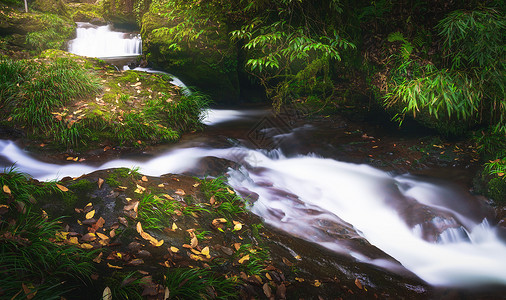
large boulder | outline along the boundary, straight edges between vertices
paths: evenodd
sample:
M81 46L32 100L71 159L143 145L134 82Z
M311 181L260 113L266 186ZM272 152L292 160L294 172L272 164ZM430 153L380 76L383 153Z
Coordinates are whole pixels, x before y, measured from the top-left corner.
M222 21L209 19L205 22L198 20L193 24L188 24L185 28L191 27L194 32L190 34L192 38L183 38L182 42L176 35L180 33L181 21L190 19L187 15L190 12L183 9L176 10L176 18L168 18L165 14L168 8L153 3L147 13L143 15L141 32L143 41L143 49L147 56L148 60L153 66L167 71L181 78L187 85L196 87L203 92L211 96L216 103L232 103L238 101L240 92L237 68L237 48L230 40L226 23Z

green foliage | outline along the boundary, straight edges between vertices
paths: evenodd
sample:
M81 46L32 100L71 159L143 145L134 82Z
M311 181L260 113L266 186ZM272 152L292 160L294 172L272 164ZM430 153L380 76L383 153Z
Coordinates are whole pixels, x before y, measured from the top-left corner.
M200 185L202 193L203 192L206 199L214 198L216 205L216 209L220 214L228 217L232 217L237 214L245 212L244 206L247 202L240 197L231 189L225 184L225 177L218 177L213 179L206 179L200 180Z
M104 279L104 285L110 288L112 296L112 299L116 299L133 300L137 299L139 300L144 299L142 296L142 290L141 285L143 284L143 280L137 276L136 272L124 273L126 272L115 272L110 276Z
M238 293L236 288L237 284L233 280L215 272L209 269L202 269L196 268L192 269L176 268L169 268L166 274L165 286L169 289L170 293L169 299L229 299L236 298Z
M78 124L72 123L67 123L63 120L58 123L53 121L52 112L62 108L74 99L94 94L100 90L100 86L95 78L90 75L86 70L73 61L65 58L58 58L51 62L37 60L29 61L16 61L6 60L0 61L0 69L5 71L2 75L2 89L0 101L0 106L5 105L17 122L30 128L33 132L55 136L57 140L67 146L74 146L81 142L81 136L86 135L86 131Z
M392 79L389 93L385 97L385 107L397 107L399 119L402 120L405 114L409 113L423 122L445 134L457 134L467 127L489 119L491 125L505 126L506 117L505 86L506 82L504 58L504 36L499 34L506 26L505 16L491 9L470 11L454 11L440 21L436 27L443 42L443 47L446 57L439 68L417 57L411 56L415 48L400 32L391 33L388 38L389 42L402 41L401 51L402 61L396 61L390 73ZM452 123L463 125L460 129L456 126L447 126ZM418 45L419 41L415 39L414 43Z
M166 227L170 227L172 223L170 216L174 214L176 210L182 211L183 209L182 205L178 201L174 200L170 200L151 194L145 194L139 203L138 212L138 218L141 222L145 230L153 229L160 230Z
M66 41L70 38L75 29L75 25L55 14L40 14L38 17L44 26L44 30L29 32L26 37L26 43L36 50L40 52L46 49L64 49Z
M87 252L77 247L57 243L55 235L61 229L59 220L49 221L40 210L36 209L33 204L38 196L54 189L54 184L37 184L29 180L26 175L11 169L0 174L0 185L9 187L10 193L3 192L0 196L0 203L8 208L8 212L0 215L0 288L3 297L10 299L19 299L27 297L23 291L23 286L36 295L41 299L59 299L68 292L87 283L93 270L92 259L93 252Z
M256 247L250 244L242 244L238 250L235 254L235 258L239 259L247 255L249 256L249 260L246 260L241 266L245 272L251 275L259 275L265 268L266 263L270 260L269 252L266 247L260 248L262 247Z
M313 3L309 1L275 1L263 5L259 3L249 6L247 10L253 11L260 16L252 19L239 29L231 32L232 39L242 41L250 57L246 63L246 67L252 75L256 76L273 100L274 107L278 110L284 102L291 101L295 97L290 91L295 87L311 87L318 81L323 81L327 89L323 90L324 94L331 91L332 87L329 76L330 63L341 60L341 50L354 49L354 45L342 37L342 36L333 24L324 24L315 22L311 15L318 13L322 14L317 19L325 18L330 13L337 14L341 13L341 7L335 2L320 4ZM330 18L327 20L334 20L337 18Z

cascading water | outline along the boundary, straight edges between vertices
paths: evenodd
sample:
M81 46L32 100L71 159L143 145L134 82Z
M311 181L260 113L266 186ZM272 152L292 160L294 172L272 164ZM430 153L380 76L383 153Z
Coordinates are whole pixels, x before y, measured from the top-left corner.
M423 179L408 175L394 176L369 166L347 163L311 155L284 156L280 150L255 150L240 146L225 148L213 148L199 142L200 146L178 145L169 151L147 160L114 160L97 167L78 163L59 165L38 162L10 141L0 141L0 155L24 172L43 180L66 176L76 176L96 170L117 167L140 167L140 172L156 177L167 173L182 173L193 169L204 157L216 157L234 161L240 166L228 172L228 183L252 202L251 210L271 225L290 234L362 261L395 271L408 269L430 284L437 286L465 286L493 284L506 285L506 244L497 227L490 224L487 213L474 196L445 182ZM229 119L242 118L247 113L236 111L229 115ZM310 130L308 126L291 131ZM212 118L206 121L211 125L215 124Z
M77 55L102 58L113 57L136 56L142 54L142 41L139 34L126 33L114 31L113 32L110 25L102 26L96 26L89 23L77 22L76 38L70 41L68 45L68 51Z

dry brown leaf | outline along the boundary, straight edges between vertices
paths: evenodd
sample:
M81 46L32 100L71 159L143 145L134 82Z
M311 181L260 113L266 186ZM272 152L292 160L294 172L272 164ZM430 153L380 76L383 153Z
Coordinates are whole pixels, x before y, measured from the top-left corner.
M26 299L30 300L34 298L37 292L37 290L33 291L29 287L34 288L32 284L30 284L30 287L24 283L22 283L22 288L26 296ZM16 298L16 296L15 295L12 299Z
M123 225L126 227L128 227L128 222L125 217L118 217L118 221Z
M109 233L110 237L113 238L115 237L116 233L115 234L115 229L112 229Z
M103 227L103 226L105 223L105 219L102 218L104 217L100 217L97 221L96 224L97 228L99 228Z
M216 201L215 200L215 196L214 195L212 196L211 197L209 201L211 205L214 205Z
M7 185L3 185L3 189L4 193L11 195L11 191L10 189Z
M98 178L97 185L98 183L98 187L100 190L102 186L104 182L104 180L102 178Z
M359 289L363 289L363 285L362 284L358 278L355 279L355 284Z
M135 259L134 259L128 262L129 265L133 265L136 266L140 265L144 263L143 259L137 258Z
M93 217L95 214L95 210L91 210L91 211L87 213L85 217L87 220L93 218Z
M263 286L263 290L265 295L266 295L267 298L270 298L272 295L272 291L269 285L267 284L269 283L265 283Z
M97 256L97 257L92 260L96 263L100 263L102 259L103 253L104 252L100 252Z
M293 263L286 258L284 257L282 257L282 261L288 266L290 267L294 265Z
M195 248L198 244L198 240L196 236L193 236L191 239L190 247L191 246L193 248Z
M81 239L82 241L87 242L94 241L96 239L96 235L93 233L88 233L84 235L83 235Z
M185 191L181 189L176 189L175 193L182 196L186 195Z
M233 244L235 249L237 250L235 251L239 250L239 249L241 245L241 243L235 243Z
M59 184L56 184L56 185L61 191L65 192L69 191L67 187L66 189L66 187Z

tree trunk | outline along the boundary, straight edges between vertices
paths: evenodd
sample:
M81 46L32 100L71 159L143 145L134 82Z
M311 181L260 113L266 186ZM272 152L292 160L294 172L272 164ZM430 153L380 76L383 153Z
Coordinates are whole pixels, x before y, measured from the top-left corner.
M28 10L27 0L24 0L25 11L27 14Z

